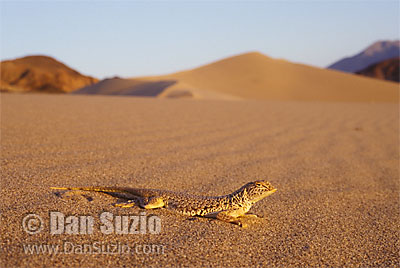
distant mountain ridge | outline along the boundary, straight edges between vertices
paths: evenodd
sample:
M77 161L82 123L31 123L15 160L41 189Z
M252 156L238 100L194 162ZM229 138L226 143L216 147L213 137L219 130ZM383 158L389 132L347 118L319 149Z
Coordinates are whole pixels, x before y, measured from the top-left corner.
M225 100L247 99L260 100L299 101L329 101L374 102L397 102L399 93L398 85L390 82L370 79L360 76L294 63L284 60L274 59L258 52L250 52L229 57L192 69L166 75L158 76L131 78L120 78L116 77L103 80L97 83L97 79L83 75L50 57L42 56L32 56L14 60L1 62L1 90L25 92L33 91L38 92L70 92L74 94L119 95L144 97L210 99Z
M34 55L0 62L1 70L1 74L0 87L1 91L20 92L42 92L61 93L70 92L82 87L95 83L99 80L92 77L83 75L51 57L40 55Z
M398 82L400 82L400 58L396 58L388 59L369 66L366 68L360 71L356 72L356 74L358 74L369 77L374 78L391 81Z
M328 66L328 69L332 69L341 71L346 72L354 73L361 70L366 68L371 65L382 61L387 59L399 57L400 55L400 40L394 41L380 41L376 42L368 47L364 50L357 54L353 56L342 59Z

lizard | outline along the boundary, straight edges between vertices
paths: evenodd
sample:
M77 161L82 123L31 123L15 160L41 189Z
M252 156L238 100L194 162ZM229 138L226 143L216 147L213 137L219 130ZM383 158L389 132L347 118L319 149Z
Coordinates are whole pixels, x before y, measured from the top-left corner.
M125 199L129 199L126 202L113 204L114 206L121 207L134 207L137 201L140 207L146 209L154 209L164 207L175 211L181 214L189 216L197 216L217 219L226 222L235 224L242 227L247 227L247 224L241 220L248 217L259 217L253 214L247 214L253 204L274 193L277 189L273 187L268 181L257 180L246 184L237 190L229 194L220 196L203 196L193 195L165 190L154 189L119 187L51 187L51 189L64 190L74 190L98 192L102 192L108 194L123 194Z

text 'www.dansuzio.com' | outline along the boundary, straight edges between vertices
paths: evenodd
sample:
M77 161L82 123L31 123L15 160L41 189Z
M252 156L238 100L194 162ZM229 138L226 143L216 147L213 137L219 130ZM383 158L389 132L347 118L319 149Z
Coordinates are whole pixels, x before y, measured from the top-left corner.
M129 255L150 255L165 254L165 246L156 244L136 244L114 243L97 242L89 243L79 244L71 242L65 241L61 244L23 244L23 252L26 254L37 255L42 254L49 255L72 254L82 254L95 255L99 254L108 255L118 255L122 254Z

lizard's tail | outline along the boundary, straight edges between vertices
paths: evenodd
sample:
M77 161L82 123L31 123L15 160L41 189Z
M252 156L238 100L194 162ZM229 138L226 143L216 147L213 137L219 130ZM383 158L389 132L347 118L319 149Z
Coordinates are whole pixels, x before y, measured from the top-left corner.
M79 190L84 191L101 192L112 192L125 193L129 193L125 188L115 187L50 187L51 189L64 190Z

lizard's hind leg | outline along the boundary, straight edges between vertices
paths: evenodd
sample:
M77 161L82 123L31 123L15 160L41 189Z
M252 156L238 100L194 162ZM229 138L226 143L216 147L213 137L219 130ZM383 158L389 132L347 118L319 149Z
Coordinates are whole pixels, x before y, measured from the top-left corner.
M130 200L123 202L114 204L115 207L129 208L135 206L136 204L135 200Z
M140 200L140 206L143 208L147 209L151 209L160 208L165 206L164 200L160 197L151 197L149 198L144 198Z

